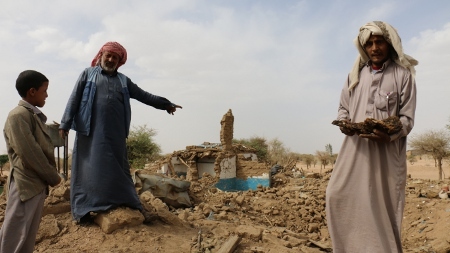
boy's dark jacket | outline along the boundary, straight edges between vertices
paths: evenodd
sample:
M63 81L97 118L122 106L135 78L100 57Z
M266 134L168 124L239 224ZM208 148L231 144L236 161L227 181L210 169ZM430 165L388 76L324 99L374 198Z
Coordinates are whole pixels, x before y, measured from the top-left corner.
M9 114L4 127L4 137L6 142L7 150L10 162L10 175L8 179L7 187L5 187L6 195L7 196L11 175L13 175L21 200L25 201L35 196L40 193L49 186L56 186L60 181L60 177L57 172L53 145L45 123L40 120L39 116L35 114L29 104L21 100L18 106L12 110Z

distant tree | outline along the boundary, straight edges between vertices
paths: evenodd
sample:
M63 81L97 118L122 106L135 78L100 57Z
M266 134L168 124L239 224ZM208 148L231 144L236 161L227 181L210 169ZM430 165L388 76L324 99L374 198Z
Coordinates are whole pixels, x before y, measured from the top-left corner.
M297 161L297 162L302 161L302 155L298 153L293 152L289 152L288 155L291 159Z
M295 166L298 161L301 160L301 155L295 152L291 152L289 148L285 147L284 143L276 138L269 141L262 137L257 136L247 139L233 139L233 143L244 145L256 149L256 153L259 160L267 163L271 165L275 165L277 164L287 168L288 167Z
M268 147L268 162L273 165L276 164L282 165L286 165L291 159L292 158L288 155L290 154L290 150L289 149L285 147L284 143L279 140L275 138L269 142Z
M232 143L236 143L253 148L256 150L256 154L259 160L262 161L267 161L268 157L267 158L268 150L268 145L266 139L262 137L255 136L248 139L234 139Z
M325 151L329 154L329 162L332 166L333 168L334 160L335 162L337 155L336 157L333 153L332 145L331 144L327 144L325 147Z
M450 136L448 132L442 130L438 131L429 131L419 135L413 135L410 140L409 144L412 149L416 150L422 154L427 154L432 156L436 160L439 173L439 180L442 180L443 174L442 161L450 157Z
M0 168L2 168L5 163L9 161L8 155L6 154L2 155L0 155Z
M128 157L130 164L132 168L139 169L143 168L145 164L156 160L160 158L161 154L161 149L159 145L155 143L153 138L156 134L156 131L148 128L145 124L144 126L133 127L133 130L130 131L127 141L127 149Z
M417 161L417 157L413 154L411 154L407 156L407 159L410 163L412 165Z
M330 154L326 151L316 151L316 156L318 160L319 160L321 164L320 173L322 172L322 166L325 170L326 165L330 164L331 158Z
M309 154L306 154L302 155L302 160L306 165L308 170L310 168L312 164L315 160L315 157L313 155Z
M331 161L330 161L332 165L333 168L334 166L334 165L337 159L338 155L339 154L333 154L331 157Z
M331 144L327 144L325 147L325 151L329 153L330 156L334 155L333 154L332 145Z
M298 162L302 161L301 154L293 152L291 152L287 151L285 161L286 161L283 166L288 169L298 169L297 166Z

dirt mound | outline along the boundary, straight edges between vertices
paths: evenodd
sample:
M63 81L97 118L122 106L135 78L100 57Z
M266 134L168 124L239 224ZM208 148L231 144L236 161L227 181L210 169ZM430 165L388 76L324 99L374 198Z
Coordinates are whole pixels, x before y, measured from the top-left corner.
M256 190L233 192L223 192L214 187L214 178L206 176L191 185L190 194L194 207L174 209L160 202L158 215L163 216L152 223L120 228L110 233L104 233L96 223L90 223L80 225L72 221L68 199L69 183L52 190L46 201L45 215L42 220L36 243L35 252L163 252L167 253L194 252L218 252L233 235L240 237L235 250L230 252L246 253L285 252L331 252L331 245L325 217L325 192L330 170L321 174L309 173L315 177L294 177L290 171L282 172L276 175L279 179L276 187L268 188L260 187ZM405 252L449 252L450 248L448 233L450 225L450 199L439 199L437 194L442 184L449 184L448 180L444 182L424 179L408 179L406 202L403 225L403 243ZM0 222L4 219L5 198L3 194L0 198Z

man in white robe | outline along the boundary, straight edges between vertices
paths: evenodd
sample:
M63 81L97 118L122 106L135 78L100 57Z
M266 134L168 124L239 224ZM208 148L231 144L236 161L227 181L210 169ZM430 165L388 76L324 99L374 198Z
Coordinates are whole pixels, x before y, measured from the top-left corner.
M391 135L375 129L372 134L356 134L343 128L340 129L346 135L338 156L326 193L326 206L327 222L333 246L333 253L385 253L402 252L401 239L401 225L405 199L406 172L406 137L413 127L416 102L415 71L414 67L419 62L403 53L400 39L395 28L384 22L375 21L362 26L359 34L354 42L360 54L342 90L337 120L352 122L363 122L367 117L380 120L397 115L404 126L400 132Z

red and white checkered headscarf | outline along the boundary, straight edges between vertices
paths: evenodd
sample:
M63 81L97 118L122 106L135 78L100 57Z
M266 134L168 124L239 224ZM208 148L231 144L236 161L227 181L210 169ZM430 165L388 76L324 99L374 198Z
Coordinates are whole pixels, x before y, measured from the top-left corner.
M106 42L108 43L104 44L95 57L91 62L91 66L96 66L98 63L101 57L103 52L106 51L113 52L119 55L120 59L118 64L117 69L121 66L125 64L127 59L127 52L125 48L117 42Z

